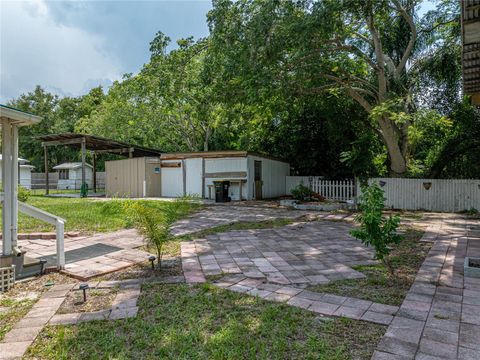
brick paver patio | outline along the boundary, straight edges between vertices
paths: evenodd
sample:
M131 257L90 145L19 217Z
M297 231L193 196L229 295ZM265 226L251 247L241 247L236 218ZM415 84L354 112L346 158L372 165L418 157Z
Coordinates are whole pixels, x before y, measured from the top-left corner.
M376 360L391 359L447 359L476 360L480 359L480 278L463 277L463 264L465 256L480 257L480 221L471 219L465 219L458 215L437 215L438 220L428 227L422 240L435 242L416 277L415 281L383 338L382 338L372 359Z
M234 231L212 235L190 242L182 242L181 247L182 263L183 269L187 282L202 282L205 276L224 274L241 274L248 278L261 279L277 284L320 284L327 283L333 280L363 278L363 274L350 267L354 265L364 265L373 264L373 252L349 235L350 223L324 221L316 222L291 224L280 228Z
M187 218L179 221L172 227L172 233L177 236L196 232L221 225L225 225L237 222L252 222L265 221L283 218L288 219L296 219L308 215L318 216L319 212L309 212L298 210L290 210L285 208L247 205L218 205L214 206L209 206L199 212L195 213Z
M64 273L80 280L84 281L96 276L102 275L123 269L146 260L150 254L137 248L144 244L141 236L139 236L135 230L129 229L103 234L99 234L87 237L65 238L65 254L66 264ZM47 239L40 239L38 240L31 239L27 240L19 240L19 245L27 251L28 256L35 258L44 258L48 260L49 264L55 265L56 259L56 249L55 240Z

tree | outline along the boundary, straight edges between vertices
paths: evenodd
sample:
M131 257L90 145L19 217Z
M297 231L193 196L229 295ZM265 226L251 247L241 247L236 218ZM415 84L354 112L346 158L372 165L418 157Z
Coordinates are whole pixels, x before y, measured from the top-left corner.
M432 29L422 28L417 18L418 0L350 0L261 2L244 0L235 2L219 0L214 2L214 7L209 16L213 49L217 55L214 64L223 70L225 92L227 97L242 96L248 101L259 101L279 95L282 91L297 94L309 93L316 94L325 92L346 94L360 105L368 115L365 119L365 125L373 129L383 141L387 150L390 170L393 175L405 176L409 154L408 130L412 122L411 115L415 110L413 88L410 78L410 71L415 63L428 54L422 51L423 43L416 40ZM236 88L228 89L231 83Z
M384 191L376 184L362 187L362 193L360 197L360 208L361 212L356 216L355 221L359 223L360 227L350 231L351 235L357 238L364 244L373 247L375 251L375 259L380 260L387 268L392 275L394 271L388 257L391 251L390 244L399 244L401 237L395 232L400 223L400 216L395 216L385 217L381 214L384 208Z
M192 38L182 39L177 42L178 48L169 52L166 49L171 40L159 31L150 44L151 56L150 60L137 75L125 74L123 81L114 83L102 104L90 117L81 119L77 127L78 131L94 133L167 151L191 151L208 150L211 136L220 119L220 107L203 77L204 55L208 47L208 40L201 40L194 42Z

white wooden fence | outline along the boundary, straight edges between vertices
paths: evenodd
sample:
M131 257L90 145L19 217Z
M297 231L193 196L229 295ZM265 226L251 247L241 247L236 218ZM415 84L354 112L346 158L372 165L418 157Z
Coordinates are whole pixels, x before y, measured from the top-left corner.
M286 185L287 195L291 195L291 190L302 183L316 193L321 195L330 200L344 201L353 200L355 195L355 183L353 179L345 180L327 180L322 177L314 176L286 176Z
M394 178L371 178L368 183L375 182L381 186L385 193L385 205L389 208L408 210L422 210L446 212L455 212L464 211L472 209L480 210L480 179L475 180L465 179L416 179Z
M475 209L480 211L480 179L417 179L395 178L371 178L367 182L379 184L385 194L385 206L388 208L406 210L421 210L445 212L457 212ZM352 180L337 181L333 180L327 180L322 177L314 176L286 176L286 189L287 195L291 195L291 189L302 183L313 191L320 194L330 200L344 201L354 200L355 196L361 194L360 185Z

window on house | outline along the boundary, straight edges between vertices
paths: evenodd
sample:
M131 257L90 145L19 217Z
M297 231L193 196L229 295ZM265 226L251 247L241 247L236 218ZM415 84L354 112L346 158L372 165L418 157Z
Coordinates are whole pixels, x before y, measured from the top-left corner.
M69 170L65 170L61 169L63 170L59 170L59 179L62 180L68 180L69 178Z

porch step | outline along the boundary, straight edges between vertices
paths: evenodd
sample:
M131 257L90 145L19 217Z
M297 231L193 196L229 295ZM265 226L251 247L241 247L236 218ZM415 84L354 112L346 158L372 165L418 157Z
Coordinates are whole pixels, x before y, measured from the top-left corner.
M18 274L16 274L16 279L21 279L38 275L41 273L42 267L42 266L39 259L32 258L27 256L24 257L24 262L22 272Z

